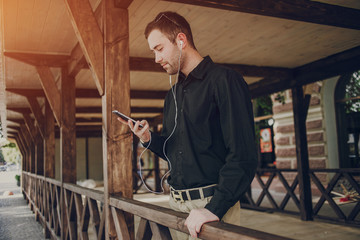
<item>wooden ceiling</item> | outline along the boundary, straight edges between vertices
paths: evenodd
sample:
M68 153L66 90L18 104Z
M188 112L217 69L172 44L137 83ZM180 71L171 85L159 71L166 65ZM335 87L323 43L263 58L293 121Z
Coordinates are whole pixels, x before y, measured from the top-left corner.
M210 55L215 62L225 64L241 72L250 87L253 97L320 80L360 68L360 0L323 0L319 1L297 0L276 1L246 0L239 1L181 0L162 1L158 0L133 0L129 7L130 47L130 76L132 116L136 118L160 118L164 95L170 87L168 75L155 63L143 34L146 24L162 11L175 11L184 16L191 23L196 46L203 56ZM6 130L16 127L23 117L22 112L29 108L29 101L25 96L35 96L41 107L44 103L44 95L35 65L47 64L51 63L51 71L59 87L60 65L74 60L73 56L82 55L64 0L2 0L1 32L0 109L1 121ZM92 74L85 61L80 59L77 66L81 68L76 71L77 105L78 125L86 125L101 124L101 100ZM89 0L97 17L101 23L100 11L96 11L101 0ZM121 5L121 0L114 1Z

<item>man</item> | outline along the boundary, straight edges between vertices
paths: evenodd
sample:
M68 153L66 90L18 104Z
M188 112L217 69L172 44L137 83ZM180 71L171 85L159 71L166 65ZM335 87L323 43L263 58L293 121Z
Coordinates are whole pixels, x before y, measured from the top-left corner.
M239 200L249 186L255 174L257 159L254 136L254 127L251 101L248 90L247 85L240 74L232 70L213 63L210 57L203 58L195 47L190 27L187 21L181 16L173 12L162 12L151 22L146 26L145 35L151 50L155 53L155 61L160 64L169 75L179 74L177 82L167 95L165 100L164 109L163 130L161 136L150 132L147 121L137 121L135 125L130 121L119 120L129 125L134 134L138 136L144 145L164 159L168 159L171 172L167 182L171 185L170 206L175 210L189 213L185 223L192 237L196 237L204 223L221 220L235 224L239 224L239 213L240 209Z

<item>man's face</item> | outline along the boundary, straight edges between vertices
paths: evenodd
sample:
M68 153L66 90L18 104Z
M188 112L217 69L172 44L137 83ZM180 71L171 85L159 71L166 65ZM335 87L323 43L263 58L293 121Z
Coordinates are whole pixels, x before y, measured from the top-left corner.
M178 47L174 44L163 34L158 30L154 30L149 34L148 38L148 42L150 49L154 52L155 56L155 62L160 64L167 72L168 74L172 75L177 73L179 68L179 57L180 51Z

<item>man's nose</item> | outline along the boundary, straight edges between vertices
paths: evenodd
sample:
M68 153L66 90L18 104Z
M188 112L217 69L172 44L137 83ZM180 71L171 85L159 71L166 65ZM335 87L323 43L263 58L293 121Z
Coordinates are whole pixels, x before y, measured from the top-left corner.
M156 63L160 63L162 61L162 57L158 54L155 54L155 61Z

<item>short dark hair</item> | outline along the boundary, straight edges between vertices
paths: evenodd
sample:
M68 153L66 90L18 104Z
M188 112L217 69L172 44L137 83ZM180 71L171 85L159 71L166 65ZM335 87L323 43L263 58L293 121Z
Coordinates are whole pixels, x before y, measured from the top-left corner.
M144 34L146 39L148 39L149 34L156 29L163 33L170 41L174 44L179 33L184 33L186 36L190 46L196 50L193 38L191 29L189 24L185 18L175 12L165 11L167 12L161 12L157 15L153 21L152 21L146 26Z

